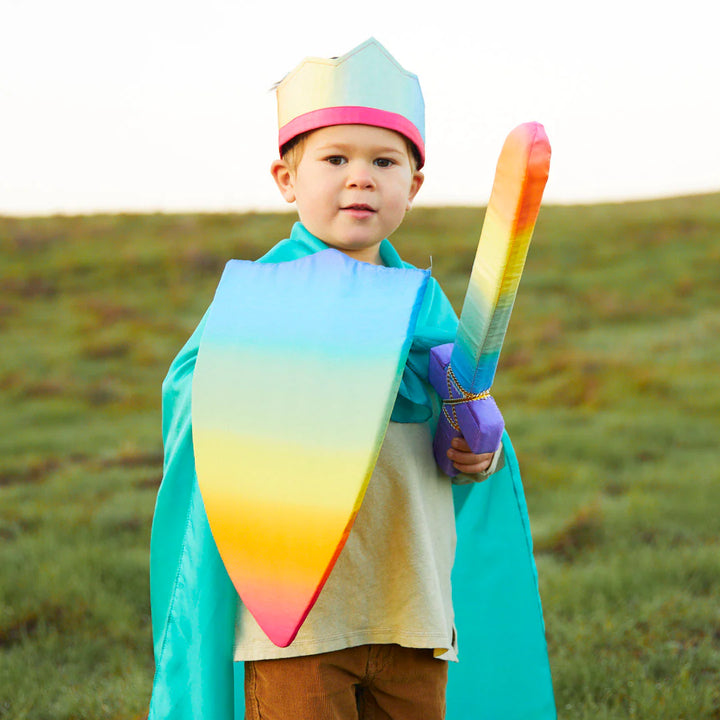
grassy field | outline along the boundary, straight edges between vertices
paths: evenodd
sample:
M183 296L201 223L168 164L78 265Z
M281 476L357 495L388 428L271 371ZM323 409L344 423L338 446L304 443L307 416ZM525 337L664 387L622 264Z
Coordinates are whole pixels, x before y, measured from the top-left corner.
M717 376L720 353L720 194L625 204L543 208L493 389L519 453L532 520L559 715L566 719L720 720L720 381ZM147 573L150 524L161 471L160 384L170 361L206 309L226 258L255 258L290 230L291 215L218 214L0 218L0 331L2 339L0 434L0 714L2 720L129 719L145 717L153 673ZM393 241L408 260L432 270L459 309L483 215L482 209L415 209Z

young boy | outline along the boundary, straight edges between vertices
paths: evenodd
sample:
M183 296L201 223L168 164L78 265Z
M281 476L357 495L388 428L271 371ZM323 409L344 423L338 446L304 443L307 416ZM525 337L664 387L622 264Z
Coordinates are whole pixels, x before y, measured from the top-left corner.
M458 484L454 507L452 482L437 469L432 453L432 437L440 403L426 380L428 348L453 340L457 321L447 300L432 279L422 307L402 385L367 492L348 539L318 599L293 642L286 649L273 645L229 587L204 517L194 476L189 418L189 389L203 323L176 359L164 384L165 474L154 521L151 574L157 669L150 717L240 718L243 692L246 717L306 720L377 718L434 720L445 717L448 662L458 660L451 577L456 541L454 511L467 513L477 492ZM407 267L386 239L398 228L423 182L424 144L424 108L417 78L403 70L377 41L369 40L343 57L327 61L308 59L278 85L281 158L272 163L271 173L285 201L296 204L299 219L290 236L260 261L279 262L331 247L367 264ZM477 548L478 567L470 569L471 584L485 572L486 590L508 589L510 598L465 597L485 648L479 649L491 665L508 666L503 689L486 689L477 706L467 682L459 681L450 717L523 717L531 705L534 719L555 717L524 504L509 439L495 453L476 455L460 437L447 453L461 474L455 483L472 483L506 476L505 487L486 491L478 516L496 509L499 528L485 518L468 532L487 543L486 552L510 531L515 535L500 548L514 558L498 573ZM244 690L228 691L228 620L236 615L233 655L238 670L244 662ZM513 683L536 694L532 701L516 700ZM459 588L468 585L469 557L463 556ZM484 625L501 626L503 648L488 645L500 639ZM498 619L508 606L524 618ZM475 662L467 678L484 669ZM515 668L516 662L540 666ZM497 616L482 618L483 609ZM523 638L510 637L519 628Z

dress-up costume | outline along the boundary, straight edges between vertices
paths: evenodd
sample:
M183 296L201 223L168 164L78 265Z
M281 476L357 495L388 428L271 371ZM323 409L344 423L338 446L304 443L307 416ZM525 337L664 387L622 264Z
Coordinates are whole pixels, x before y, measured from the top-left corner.
M207 324L213 313L213 306L172 364L163 386L164 477L157 498L151 541L151 598L156 669L149 718L153 720L241 720L245 701L233 677L243 666L233 662L234 627L238 597L214 540L197 477L193 432L193 379ZM503 435L504 467L483 483L453 486L453 492L458 543L452 577L452 600L460 647L460 663L451 663L447 693L449 719L553 720L555 711L529 524L517 462L508 436ZM373 39L342 57L330 60L308 59L278 85L279 143L281 147L301 133L329 125L361 123L387 128L403 134L414 144L421 165L424 160L424 109L417 77L407 72ZM436 420L441 406L428 381L429 349L453 341L457 327L457 317L436 282L430 277L412 321L409 351L392 405L391 420L397 423L425 423ZM326 246L297 223L290 238L278 244L258 263L289 263L328 250ZM386 268L409 269L386 239L379 249Z
M193 371L204 327L203 321L172 364L163 386L163 434L165 446L165 471L156 506L151 545L151 589L156 668L150 719L238 720L243 717L243 698L234 694L233 647L237 595L220 558L207 521L195 471L191 421L191 398ZM458 543L452 580L455 620L460 640L460 662L451 664L448 688L448 718L554 718L555 712L528 517L517 462L508 436L504 436L505 467L483 483L454 486ZM437 284L432 280L424 297L404 375L392 413L395 422L424 422L431 416L436 401L427 383L429 349L454 337L457 321L450 305ZM290 239L280 243L259 262L284 262L327 248L297 223ZM387 240L381 245L381 257L388 267L406 267Z

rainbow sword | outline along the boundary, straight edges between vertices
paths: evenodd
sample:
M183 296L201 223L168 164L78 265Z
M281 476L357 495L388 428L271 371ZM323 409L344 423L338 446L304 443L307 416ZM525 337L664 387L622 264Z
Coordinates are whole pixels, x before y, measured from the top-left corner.
M504 426L503 418L489 391L494 379L500 352L509 321L549 172L551 148L543 126L538 123L525 123L514 129L507 137L501 152L456 336L455 342L433 348L430 357L429 379L443 400L442 412L434 440L434 454L439 467L450 477L459 473L446 454L452 439L462 435L474 453L494 452L499 446Z

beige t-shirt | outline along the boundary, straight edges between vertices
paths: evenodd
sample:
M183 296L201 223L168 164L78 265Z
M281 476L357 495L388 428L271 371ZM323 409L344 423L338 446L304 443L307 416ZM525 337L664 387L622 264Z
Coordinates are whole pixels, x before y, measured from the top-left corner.
M271 659L314 654L367 644L398 644L406 647L434 649L436 656L448 660L458 660L450 577L454 558L456 538L451 480L439 471L433 457L431 430L427 423L395 423L391 421L363 502L347 541L317 601L292 644L286 648L278 648L269 640L241 602L237 620L234 657L236 661ZM482 479L496 470L501 451L497 451L490 470L472 479Z

